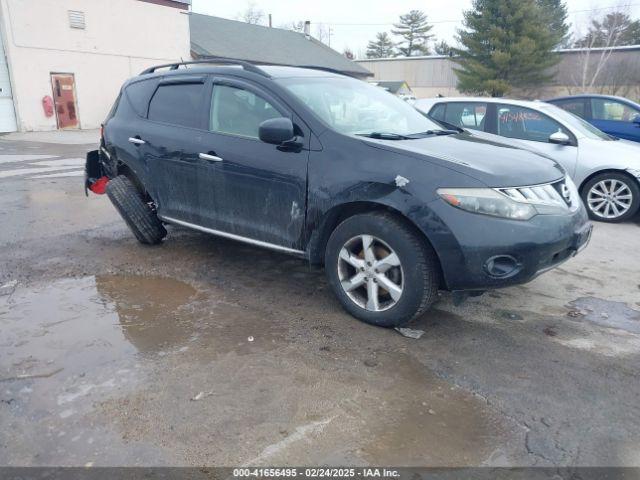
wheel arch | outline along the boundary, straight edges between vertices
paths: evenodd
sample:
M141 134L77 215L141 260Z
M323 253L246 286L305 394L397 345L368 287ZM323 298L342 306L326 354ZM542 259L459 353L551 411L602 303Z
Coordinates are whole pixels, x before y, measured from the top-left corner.
M632 175L624 169L614 168L607 168L598 170L591 173L582 181L578 188L581 195L583 192L583 190L587 183L595 177L602 174L606 173L610 173L621 174L627 177L636 183L640 188L640 180Z
M308 243L308 253L310 263L314 265L322 265L324 262L324 253L329 238L331 234L339 224L348 218L358 214L378 212L385 212L391 214L402 222L418 235L428 248L434 249L437 260L437 264L439 272L439 278L444 281L440 256L426 233L415 224L412 220L397 209L391 206L385 204L369 201L357 201L340 204L335 206L325 213L318 225L318 227L314 230Z

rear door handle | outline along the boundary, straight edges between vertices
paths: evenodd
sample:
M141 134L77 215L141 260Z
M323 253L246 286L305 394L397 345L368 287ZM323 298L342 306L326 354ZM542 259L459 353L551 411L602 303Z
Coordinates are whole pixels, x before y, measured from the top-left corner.
M128 141L133 144L138 145L144 145L146 142L140 138L138 137L129 137Z
M221 162L224 160L220 157L215 155L204 153L199 153L199 158L205 160L216 162Z

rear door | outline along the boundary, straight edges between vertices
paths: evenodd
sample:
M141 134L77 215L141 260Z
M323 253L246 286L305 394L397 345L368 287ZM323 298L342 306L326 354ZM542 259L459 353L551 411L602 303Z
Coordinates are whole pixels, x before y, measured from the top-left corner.
M578 152L577 140L571 132L557 121L538 111L526 107L506 104L496 104L494 113L495 117L495 133L504 137L518 139L533 149L545 154L552 158L565 168L571 177L575 174ZM572 141L572 145L562 145L550 143L549 136L559 131L565 133Z
M640 141L640 124L634 122L635 118L640 117L640 111L630 105L612 99L604 98L590 98L591 118L590 122L599 129L611 135L624 139L635 141Z
M204 222L207 227L259 241L295 249L301 249L306 209L307 169L310 131L296 115L278 99L258 85L242 80L216 77L212 79L209 108L208 131L201 144L201 194ZM299 149L288 149L262 142L258 137L259 126L263 121L280 117L291 118L305 146Z
M183 75L165 77L158 85L149 103L147 120L136 124L136 128L129 133L128 141L136 147L147 169L153 197L156 201L159 215L169 218L198 224L201 220L197 190L199 157L205 130L206 109L205 76L190 76Z

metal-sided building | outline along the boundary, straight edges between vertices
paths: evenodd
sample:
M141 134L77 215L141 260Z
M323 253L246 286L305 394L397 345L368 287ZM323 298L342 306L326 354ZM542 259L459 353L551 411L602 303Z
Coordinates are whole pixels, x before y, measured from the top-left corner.
M564 49L553 53L560 56L560 60L552 72L555 78L546 85L533 87L526 90L513 92L510 95L525 98L549 98L555 96L590 92L626 96L636 100L640 99L640 46L626 46L607 49ZM406 81L418 99L439 96L458 96L462 94L457 90L456 64L450 56L430 56L359 60L358 63L374 73L373 81Z

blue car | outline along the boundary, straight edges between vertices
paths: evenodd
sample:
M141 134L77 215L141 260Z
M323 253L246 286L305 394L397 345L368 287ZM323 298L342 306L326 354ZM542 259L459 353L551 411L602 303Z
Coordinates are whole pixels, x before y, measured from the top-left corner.
M602 131L612 136L640 143L640 104L622 97L603 95L590 95L561 96L547 101L584 119Z

